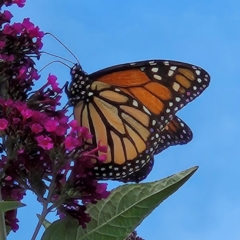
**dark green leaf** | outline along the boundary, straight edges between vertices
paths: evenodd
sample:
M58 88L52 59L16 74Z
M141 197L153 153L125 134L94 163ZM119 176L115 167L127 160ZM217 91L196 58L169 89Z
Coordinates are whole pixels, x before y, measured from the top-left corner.
M49 226L46 230L41 240L72 240L77 239L76 237L78 226L79 228L78 222L77 220L69 217L56 221Z
M78 240L124 240L157 206L177 190L191 177L198 167L194 167L156 182L137 184L127 184L119 187L112 191L111 195L107 199L99 201L97 204L88 204L88 212L93 220L88 224L86 229L76 228L77 221L65 218L65 221L58 221L52 224L46 231L42 240L53 240L57 239L59 240L63 239ZM71 231L71 238L69 235Z

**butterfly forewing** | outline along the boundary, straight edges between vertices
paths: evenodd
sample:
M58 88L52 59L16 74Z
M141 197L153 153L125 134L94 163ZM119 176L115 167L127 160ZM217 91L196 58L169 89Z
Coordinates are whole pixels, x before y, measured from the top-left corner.
M150 60L152 61L147 61L125 64L119 65L101 70L90 75L91 78L119 87L123 91L131 95L145 106L158 120L160 124L160 128L164 128L171 118L175 115L177 111L200 95L209 84L210 78L207 72L199 67L181 62L157 60Z

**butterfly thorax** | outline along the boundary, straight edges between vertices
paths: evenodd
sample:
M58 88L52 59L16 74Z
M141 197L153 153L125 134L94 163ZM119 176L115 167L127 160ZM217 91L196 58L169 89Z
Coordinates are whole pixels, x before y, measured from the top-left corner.
M84 72L79 64L75 64L70 73L72 77L72 80L68 89L67 88L67 93L69 100L69 101L72 106L75 106L81 101L89 102L88 90L90 87L92 81L91 80L86 72Z

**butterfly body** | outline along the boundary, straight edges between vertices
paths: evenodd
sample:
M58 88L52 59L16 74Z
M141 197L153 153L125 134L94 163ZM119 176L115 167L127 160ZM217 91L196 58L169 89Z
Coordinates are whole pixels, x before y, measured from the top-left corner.
M154 155L161 152L169 146L188 143L192 138L192 133L188 126L180 119L175 116L176 112L199 95L208 86L210 78L208 74L201 68L188 64L179 62L158 60L152 60L133 63L123 64L101 70L89 75L85 73L79 65L76 65L71 69L72 81L68 90L69 101L74 107L74 116L80 125L88 128L95 138L88 143L96 145L100 139L103 144L108 146L107 158L104 163L100 163L96 162L94 170L96 178L101 179L110 179L124 181L140 181L145 178L152 168Z

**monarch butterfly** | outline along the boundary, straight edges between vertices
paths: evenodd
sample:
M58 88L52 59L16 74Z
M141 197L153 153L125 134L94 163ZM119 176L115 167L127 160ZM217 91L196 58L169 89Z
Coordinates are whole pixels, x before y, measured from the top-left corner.
M101 143L108 146L107 157L103 164L94 160L94 172L97 179L109 179L123 181L133 181L138 182L144 179L150 173L154 160L154 155L160 152L169 146L188 143L192 138L192 133L189 127L180 119L174 114L188 103L193 100L206 89L210 81L210 77L206 71L199 67L189 64L180 62L164 60L150 60L118 65L100 70L89 75L83 71L80 65L76 64L71 70L72 81L69 87L66 91L69 99L70 104L74 107L74 117L80 125L89 128L94 137L89 143L95 145L101 140Z

